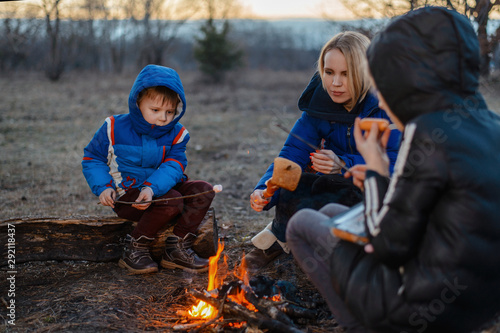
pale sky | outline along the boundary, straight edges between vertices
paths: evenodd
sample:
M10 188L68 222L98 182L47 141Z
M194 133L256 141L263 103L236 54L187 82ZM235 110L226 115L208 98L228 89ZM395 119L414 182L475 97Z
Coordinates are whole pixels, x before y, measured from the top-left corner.
M264 19L277 19L300 18L324 18L340 20L347 19L353 19L355 18L350 11L346 9L340 0L237 0L237 2L243 6L241 14L245 17L249 10L253 15L247 18ZM41 0L28 0L15 3L41 3ZM77 0L66 0L65 2L75 1Z
M340 19L346 19L353 18L349 11L345 8L339 0L240 0L239 2L246 8L251 10L258 18L271 19L296 18L321 18L325 15L327 15L331 18Z

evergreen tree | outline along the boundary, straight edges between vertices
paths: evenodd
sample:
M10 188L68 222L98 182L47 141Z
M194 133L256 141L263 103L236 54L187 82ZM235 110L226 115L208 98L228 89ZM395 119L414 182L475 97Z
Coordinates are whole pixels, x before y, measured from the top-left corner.
M209 18L201 28L202 37L197 39L197 45L194 50L194 57L199 63L201 72L213 81L218 83L223 81L226 73L231 70L242 66L242 62L243 52L237 48L235 44L228 39L228 35L230 30L230 26L228 21L224 20L222 27L219 32L213 19Z

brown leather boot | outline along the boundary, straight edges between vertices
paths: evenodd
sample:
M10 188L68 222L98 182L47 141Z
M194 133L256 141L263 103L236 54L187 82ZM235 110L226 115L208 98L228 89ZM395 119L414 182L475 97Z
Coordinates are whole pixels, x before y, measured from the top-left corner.
M264 250L258 249L260 248L255 248L247 254L244 258L247 268L251 272L256 272L263 268L273 261L279 256L285 253L281 245L276 241L268 249Z
M118 263L120 267L128 269L131 274L141 274L157 272L158 270L158 264L152 260L149 250L150 246L154 239L144 236L140 236L137 240L130 235L127 235L125 241L124 240L125 245L122 257Z
M209 263L208 259L199 258L195 252L191 248L196 237L197 236L189 232L183 239L175 235L168 236L166 240L166 245L160 265L165 268L178 268L192 272L202 272L208 270Z

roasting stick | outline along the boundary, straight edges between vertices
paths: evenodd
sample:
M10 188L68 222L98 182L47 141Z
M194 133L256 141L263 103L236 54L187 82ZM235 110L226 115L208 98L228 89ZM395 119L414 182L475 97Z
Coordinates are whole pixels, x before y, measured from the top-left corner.
M190 198L210 193L214 192L217 193L221 192L223 188L222 185L214 185L212 190L207 191L185 196L171 198L157 199L152 200L148 201L134 202L129 202L125 201L115 200L114 203L127 204L143 204L148 203L163 202L171 200L176 200L181 199ZM98 204L102 204L99 201Z
M308 146L316 151L321 150L321 148L314 145L305 140L301 137L294 133L290 131L280 124L276 124L277 128L278 127L290 135L291 135ZM335 164L339 166L343 169L348 172L350 171L348 168L341 164L336 162L335 160L331 159L334 163Z

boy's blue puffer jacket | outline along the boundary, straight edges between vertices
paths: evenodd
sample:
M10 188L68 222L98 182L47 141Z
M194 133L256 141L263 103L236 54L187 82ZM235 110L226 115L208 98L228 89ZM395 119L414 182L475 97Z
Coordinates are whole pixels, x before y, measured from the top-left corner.
M82 165L84 175L93 193L98 196L107 188L111 187L117 190L119 195L123 195L127 189L149 186L153 191L155 197L162 196L178 183L186 179L184 172L187 165L187 159L185 153L186 145L189 140L189 133L179 122L186 109L186 103L184 91L180 78L173 69L155 65L148 65L139 74L136 79L129 95L129 113L108 117L84 150ZM137 105L137 98L139 93L146 88L155 86L164 86L176 92L182 101L182 109L172 122L165 126L158 126L152 125L145 121L140 110Z
M319 147L323 144L323 148L331 150L346 163L346 167L349 168L357 164L364 164L364 160L357 150L353 134L354 121L356 117L364 118L369 117L390 119L384 111L378 107L378 99L370 93L349 112L341 105L334 102L323 88L320 75L316 72L299 99L298 106L303 112L301 117L296 122L291 131L312 145ZM310 153L315 151L311 147L290 134L278 156L286 158L299 164L303 170L310 161ZM400 135L399 131L393 129L387 147L387 153L390 160L390 172L392 173L399 147ZM271 164L254 189L266 189L265 182L272 177L274 165ZM277 191L265 209L270 209L276 204L279 192Z

